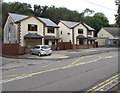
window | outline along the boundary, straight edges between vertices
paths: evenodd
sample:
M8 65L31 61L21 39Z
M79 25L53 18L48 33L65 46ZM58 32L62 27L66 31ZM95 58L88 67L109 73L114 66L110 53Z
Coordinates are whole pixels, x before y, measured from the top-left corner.
M37 31L37 25L32 24L28 24L28 31Z
M39 49L41 47L39 46L35 46L34 49Z
M48 46L43 46L40 48L45 49L51 48Z
M52 27L48 27L48 33L54 33L54 28Z
M69 35L70 35L70 33L66 33Z
M9 26L9 28L8 32L9 30L9 34L11 30Z
M92 31L88 31L88 35L92 35Z
M61 30L61 34L62 36L62 32Z
M78 34L83 34L83 29L78 29Z

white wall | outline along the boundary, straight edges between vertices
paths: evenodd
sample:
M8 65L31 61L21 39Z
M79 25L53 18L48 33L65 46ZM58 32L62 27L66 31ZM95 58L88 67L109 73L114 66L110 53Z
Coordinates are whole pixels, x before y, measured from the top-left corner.
M87 31L86 27L81 24L80 24L74 28L74 42L76 45L76 38L78 35L82 35L86 37L87 37ZM83 29L83 34L78 34L78 29Z
M21 22L21 34L20 41L21 39L20 43L21 41L20 45L23 46L25 46L25 42L24 37L27 33L32 32L33 33L37 33L42 36L43 36L43 23L36 19L37 18L32 17L30 18L29 18ZM37 25L37 31L28 31L28 24L33 24Z
M18 42L18 38L17 35L18 37L17 32L17 23L16 25L10 16L8 16L6 23L4 27L4 43L14 43ZM12 21L13 25L11 23ZM10 33L9 31L10 28ZM9 41L8 39L9 36Z
M108 37L109 39L113 39L114 37L102 28L98 33L98 37Z
M70 29L64 25L64 24L60 22L58 25L60 27L59 30L59 36L63 42L70 42L70 39L72 43L72 29ZM62 30L62 35L61 33ZM70 33L69 35L67 34Z

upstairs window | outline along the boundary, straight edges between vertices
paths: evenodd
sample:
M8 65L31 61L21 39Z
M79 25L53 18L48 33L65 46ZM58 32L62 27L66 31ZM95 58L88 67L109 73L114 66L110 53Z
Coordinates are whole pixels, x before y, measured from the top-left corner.
M83 34L83 29L78 29L78 34Z
M88 31L88 35L92 35L92 31Z
M54 27L48 27L48 33L54 33Z
M28 31L37 31L37 25L32 24L28 24Z

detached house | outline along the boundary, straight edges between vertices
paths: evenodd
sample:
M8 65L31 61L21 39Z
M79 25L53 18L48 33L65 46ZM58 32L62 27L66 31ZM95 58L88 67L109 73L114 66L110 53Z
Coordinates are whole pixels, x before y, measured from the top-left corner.
M59 30L59 37L60 37L62 42L71 42L72 46L72 48L84 48L95 47L94 30L95 32L95 30L86 24L81 22L76 22L66 21L60 20L59 24L57 25L60 27Z
M8 13L8 15L4 28L4 42L5 44L9 44L18 43L19 47L19 54L21 51L22 53L24 49L28 49L34 46L35 45L42 44L51 45L55 50L56 46L56 45L59 39L58 34L58 30L59 26L57 25L52 21L50 19L37 17L33 16L19 15L21 14Z
M99 47L100 46L110 45L111 46L120 46L120 28L114 27L102 27L98 33L98 38L97 39Z

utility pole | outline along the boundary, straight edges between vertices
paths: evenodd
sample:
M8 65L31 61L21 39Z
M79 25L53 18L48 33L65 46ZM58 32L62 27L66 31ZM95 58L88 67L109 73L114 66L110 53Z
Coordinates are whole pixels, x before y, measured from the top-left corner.
M120 27L120 0L115 0L115 4L118 5L118 9L116 17L116 24L117 22L119 29Z

